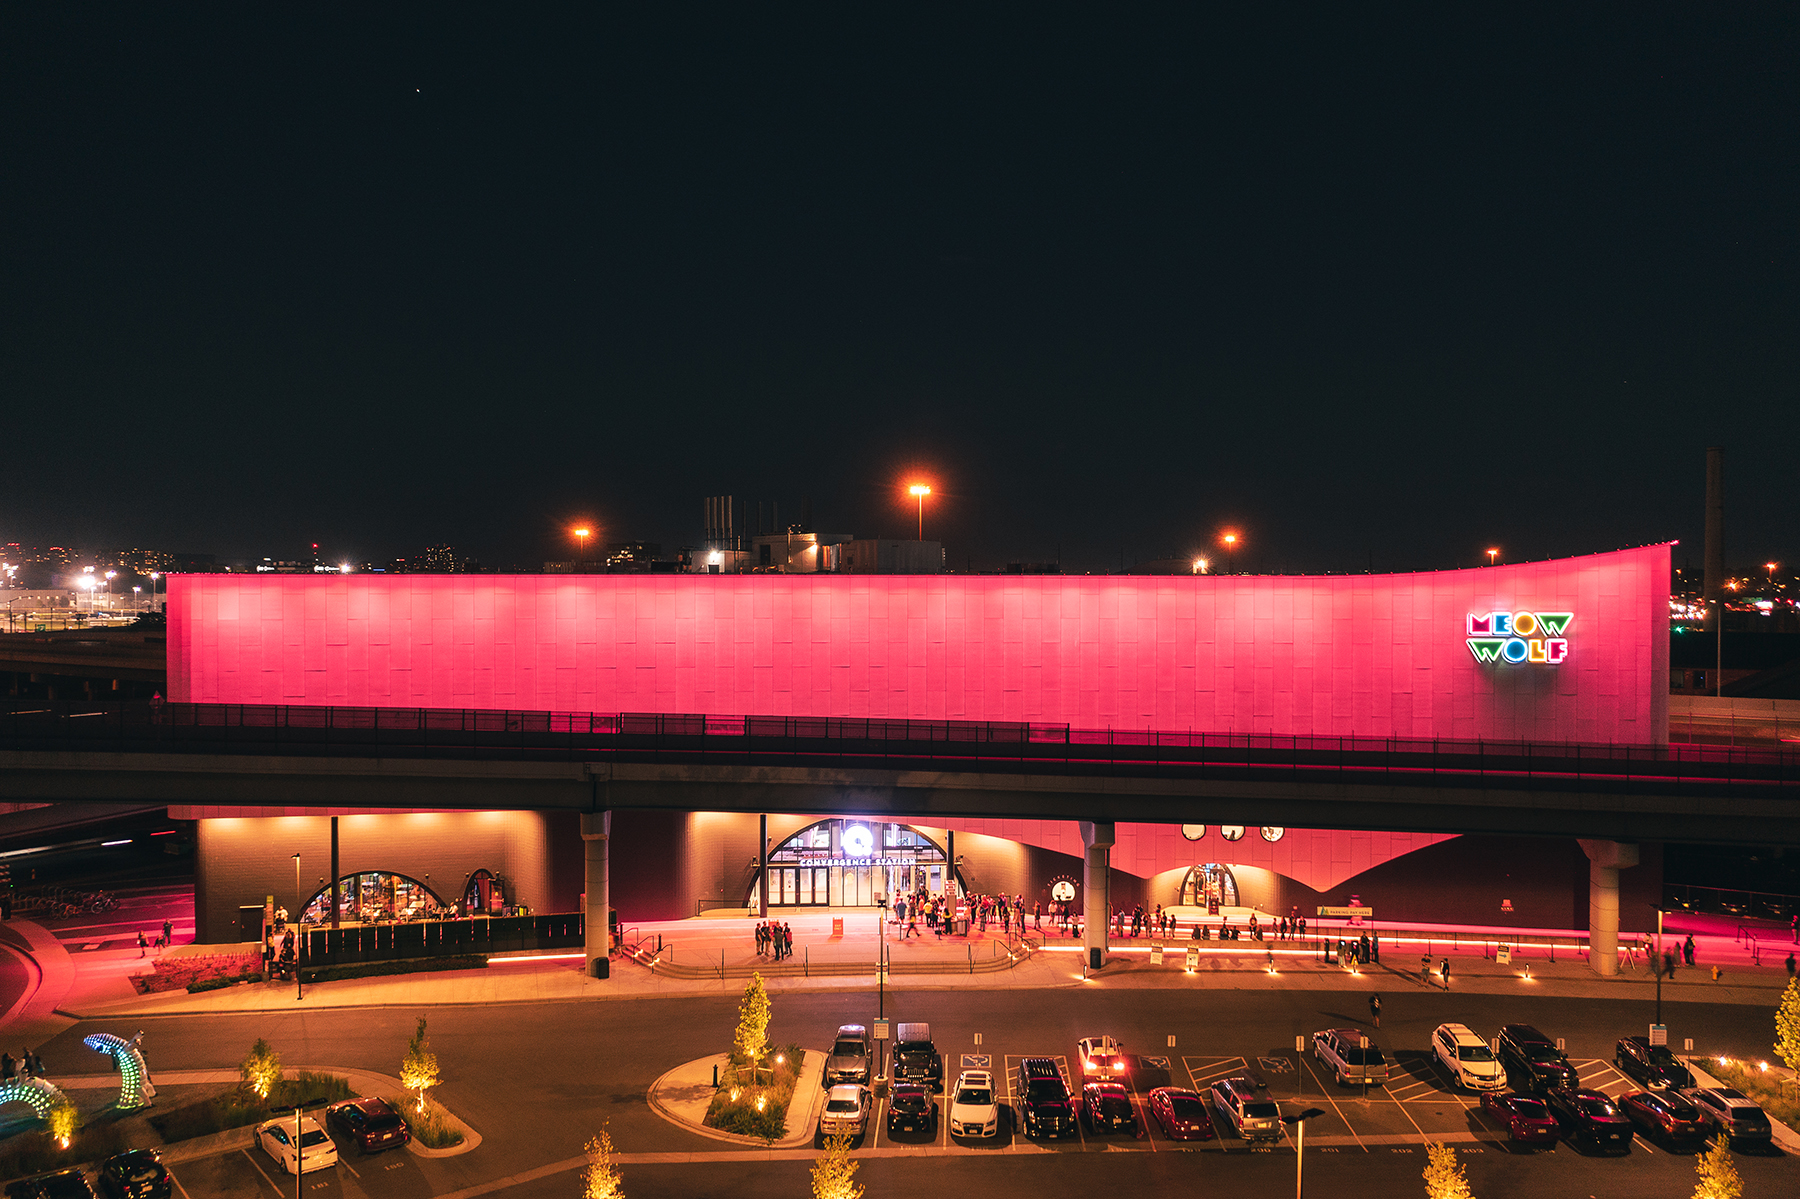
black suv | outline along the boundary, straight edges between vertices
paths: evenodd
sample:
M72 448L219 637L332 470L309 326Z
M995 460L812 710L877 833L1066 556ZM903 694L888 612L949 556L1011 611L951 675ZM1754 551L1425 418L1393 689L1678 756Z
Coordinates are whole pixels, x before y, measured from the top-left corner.
M907 1081L921 1083L932 1093L941 1092L943 1085L943 1068L942 1059L931 1039L929 1025L924 1023L900 1023L897 1030L899 1035L894 1047L892 1070L895 1082Z
M1025 1058L1019 1066L1016 1091L1024 1129L1027 1136L1057 1137L1076 1134L1076 1118L1069 1090L1055 1061L1049 1058Z
M1692 1072L1664 1045L1651 1046L1647 1036L1631 1036L1619 1040L1615 1047L1615 1065L1624 1074L1653 1089L1682 1088L1695 1086Z
M1541 1092L1556 1088L1575 1088L1579 1086L1579 1075L1552 1039L1528 1024L1510 1024L1502 1027L1498 1040L1498 1058L1520 1090Z

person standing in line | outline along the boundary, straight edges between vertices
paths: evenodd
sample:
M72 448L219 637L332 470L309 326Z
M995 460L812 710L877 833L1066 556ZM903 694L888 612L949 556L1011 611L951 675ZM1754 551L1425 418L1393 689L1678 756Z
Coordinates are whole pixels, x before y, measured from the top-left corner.
M1374 1027L1379 1030L1382 1006L1382 1002L1379 994L1371 994L1368 1003Z

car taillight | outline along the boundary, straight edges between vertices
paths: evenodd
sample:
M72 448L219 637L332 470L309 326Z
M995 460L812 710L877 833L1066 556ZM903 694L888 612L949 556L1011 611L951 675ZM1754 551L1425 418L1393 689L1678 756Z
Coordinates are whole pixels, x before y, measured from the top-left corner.
M1113 1067L1114 1071L1123 1071L1123 1065L1122 1061L1115 1061Z

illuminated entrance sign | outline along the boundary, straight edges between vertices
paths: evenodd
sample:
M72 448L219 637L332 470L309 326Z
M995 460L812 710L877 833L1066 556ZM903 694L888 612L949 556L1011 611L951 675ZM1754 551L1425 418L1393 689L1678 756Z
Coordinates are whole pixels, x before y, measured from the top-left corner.
M1478 663L1530 663L1560 664L1568 656L1568 642L1565 636L1573 617L1573 613L1533 613L1528 611L1501 612L1467 616L1467 644Z

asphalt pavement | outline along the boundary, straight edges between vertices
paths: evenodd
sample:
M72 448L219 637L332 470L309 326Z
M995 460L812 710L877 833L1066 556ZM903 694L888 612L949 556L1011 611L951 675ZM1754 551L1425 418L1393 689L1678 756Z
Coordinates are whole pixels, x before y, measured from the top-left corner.
M1514 1152L1473 1111L1473 1096L1453 1094L1422 1058L1433 1026L1454 1019L1490 1036L1503 1023L1525 1019L1566 1042L1586 1081L1621 1091L1609 1064L1614 1039L1646 1029L1654 1009L1646 1000L1384 990L1383 1028L1372 1034L1403 1066L1390 1086L1367 1098L1320 1077L1294 1044L1320 1027L1367 1025L1366 996L1345 991L1125 990L1094 986L1032 991L888 990L884 1006L889 1020L929 1021L951 1080L966 1062L1004 1072L1022 1056L1057 1056L1073 1067L1077 1037L1105 1033L1120 1039L1131 1058L1130 1086L1140 1096L1156 1085L1196 1085L1247 1067L1262 1076L1288 1112L1318 1107L1306 1149L1307 1184L1323 1193L1375 1196L1418 1187L1425 1139L1446 1139L1465 1157L1477 1195L1687 1195L1693 1191L1692 1158L1643 1143L1625 1158L1597 1158L1563 1145L1552 1151ZM97 1059L79 1041L94 1030L131 1034L141 1027L152 1070L232 1069L259 1035L270 1040L291 1067L330 1065L394 1074L418 1014L425 1014L445 1078L435 1095L485 1137L477 1151L453 1158L422 1158L400 1151L365 1160L350 1152L341 1167L307 1177L308 1197L383 1195L471 1199L480 1193L527 1197L572 1194L585 1140L605 1126L618 1146L630 1196L803 1195L810 1152L739 1151L674 1125L650 1110L645 1093L662 1072L726 1045L735 1021L735 1001L723 996L647 998L606 1002L380 1008L132 1017L129 1023L82 1021L42 1047L48 1073L90 1073ZM1086 1136L1041 1146L1009 1134L985 1143L913 1145L873 1133L859 1150L870 1195L912 1193L922 1185L1031 1196L1091 1195L1096 1187L1227 1185L1251 1194L1290 1185L1296 1160L1290 1141L1255 1150L1226 1137L1191 1148L1152 1134L1144 1138ZM1693 1037L1696 1053L1766 1054L1773 1023L1767 1007L1665 1002L1672 1045ZM873 1021L879 1000L872 992L777 994L769 1033L774 1044L825 1045L838 1023ZM188 1199L276 1192L272 1163L252 1148L177 1166ZM1800 1191L1800 1166L1780 1153L1740 1161L1751 1195Z

